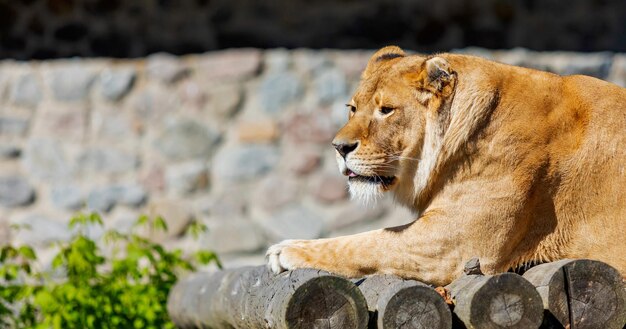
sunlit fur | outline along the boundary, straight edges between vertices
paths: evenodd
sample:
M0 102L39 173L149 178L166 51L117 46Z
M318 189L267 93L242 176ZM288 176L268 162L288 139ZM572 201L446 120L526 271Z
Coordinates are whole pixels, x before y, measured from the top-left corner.
M337 134L334 143L358 143L356 148L343 157L338 154L337 161L341 173L373 177L396 177L391 186L360 181L350 182L350 191L354 198L370 202L387 192L392 193L397 201L414 211L417 220L404 226L327 239L286 241L268 250L268 264L275 272L304 267L318 268L351 277L377 273L387 273L440 285L447 284L460 275L466 260L479 256L484 273L492 274L525 264L552 261L565 258L589 258L607 262L626 276L626 136L626 89L594 78L583 76L562 77L551 73L506 65L471 56L451 54L440 54L431 56L407 55L398 47L385 47L373 55L350 102L355 111L349 115L349 121ZM381 107L395 109L390 113L381 113Z

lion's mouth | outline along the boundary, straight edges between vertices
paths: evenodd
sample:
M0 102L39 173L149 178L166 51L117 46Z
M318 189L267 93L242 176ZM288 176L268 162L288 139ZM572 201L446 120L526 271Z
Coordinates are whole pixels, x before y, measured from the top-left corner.
M392 176L367 176L359 175L355 173L349 169L347 169L347 174L349 181L360 181L377 184L381 184L385 187L392 185L396 178Z

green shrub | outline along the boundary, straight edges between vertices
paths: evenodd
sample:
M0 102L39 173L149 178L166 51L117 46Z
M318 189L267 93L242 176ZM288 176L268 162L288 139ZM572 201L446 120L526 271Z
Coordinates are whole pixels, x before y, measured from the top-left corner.
M196 265L214 263L221 266L215 253L203 250L195 252L192 257L186 257L181 250L167 251L162 246L134 233L124 234L114 231L108 231L103 236L104 241L112 250L110 257L106 258L95 242L87 236L86 231L90 225L103 225L98 213L76 215L68 225L75 233L69 242L59 244L59 250L52 262L53 273L35 271L33 264L37 258L32 247L4 245L0 252L0 328L170 328L174 327L167 314L166 306L168 293L181 273L195 270ZM161 217L153 218L143 216L136 222L140 226L146 226L151 230L168 230L165 222ZM193 223L188 232L196 236L207 228Z

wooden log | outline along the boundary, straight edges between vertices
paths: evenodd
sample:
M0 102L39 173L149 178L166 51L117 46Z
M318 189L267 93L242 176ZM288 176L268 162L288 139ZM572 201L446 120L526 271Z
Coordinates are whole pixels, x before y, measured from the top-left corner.
M170 293L168 300L168 313L175 324L180 328L243 328L248 329L267 328L366 328L368 319L367 305L365 299L355 284L345 279L321 271L309 269L297 270L276 275L269 272L265 266L242 268L211 273L198 273L177 283Z
M584 259L565 260L538 265L527 271L523 276L535 286L541 297L547 314L559 321L562 326L572 329L593 328L619 329L626 325L626 287L620 274L617 270L602 262Z
M389 329L401 328L406 329L420 328L447 329L452 328L452 319L449 307L441 296L431 287L421 282L410 280L404 280L398 277L390 275L376 275L357 281L359 288L365 297L370 313L370 328Z
M504 273L492 276L484 275L464 275L446 287L449 291L454 303L453 315L455 324L469 328L524 328L538 328L541 324L543 311L540 297L533 285L519 275L511 273Z

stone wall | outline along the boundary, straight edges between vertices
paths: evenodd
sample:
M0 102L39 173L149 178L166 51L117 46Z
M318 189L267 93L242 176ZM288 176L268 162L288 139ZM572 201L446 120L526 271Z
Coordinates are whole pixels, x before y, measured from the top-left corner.
M626 2L622 0L436 0L344 0L340 1L318 0L133 0L0 0L0 58L39 59L78 56L137 57L161 51L177 54L187 54L234 47L288 47L368 49L393 44L412 49L430 52L472 46L495 48L525 47L538 50L602 51L626 51Z
M386 200L371 209L349 201L344 178L338 173L330 140L347 118L345 106L371 51L335 51L238 49L182 57L160 54L137 60L83 59L21 62L6 60L0 63L0 243L9 240L37 245L44 258L51 253L49 243L67 239L70 233L64 225L75 211L89 209L102 212L106 228L128 230L140 213L161 214L167 220L170 232L152 237L170 246L193 248L196 243L217 250L228 264L259 263L268 244L287 238L314 238L345 234L409 222L413 216ZM471 48L463 51L518 65L540 68L564 74L585 73L626 86L626 55L606 53L536 53L525 50L499 51ZM179 237L193 219L206 223L210 230L197 242ZM31 229L17 232L9 229L10 224L29 224Z

